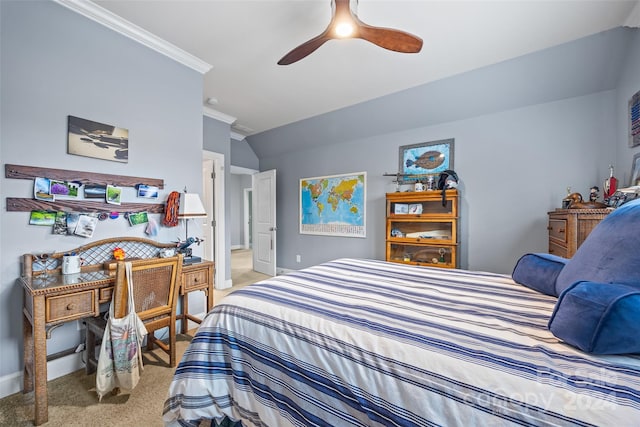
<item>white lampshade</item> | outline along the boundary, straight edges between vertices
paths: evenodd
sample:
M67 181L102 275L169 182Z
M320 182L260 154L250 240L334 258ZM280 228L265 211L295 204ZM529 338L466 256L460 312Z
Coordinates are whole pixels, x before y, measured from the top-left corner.
M203 218L207 216L206 212L198 194L194 193L180 193L179 208L178 214L178 218L183 219L199 218Z

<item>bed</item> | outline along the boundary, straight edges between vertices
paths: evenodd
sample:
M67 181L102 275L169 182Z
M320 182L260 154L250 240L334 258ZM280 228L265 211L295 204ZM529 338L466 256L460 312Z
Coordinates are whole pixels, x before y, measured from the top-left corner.
M640 356L620 355L598 356L584 353L558 340L547 327L557 299L515 283L510 276L490 273L420 267L374 260L339 259L250 285L225 297L206 317L185 353L172 381L163 414L165 425L199 426L200 420L240 420L243 426L507 426L621 426L640 425Z

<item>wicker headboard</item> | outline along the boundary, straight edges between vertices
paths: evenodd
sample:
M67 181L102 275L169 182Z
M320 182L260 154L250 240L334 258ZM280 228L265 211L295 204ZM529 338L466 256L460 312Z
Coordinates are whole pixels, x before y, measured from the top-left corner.
M102 269L105 262L113 260L113 250L116 248L122 248L126 254L126 258L143 259L158 257L161 249L168 248L175 248L177 243L162 243L149 239L134 237L116 237L114 238L99 240L80 247L62 252L53 253L48 256L49 262L48 270L52 272L60 269L62 257L66 254L74 253L75 255L79 255L83 262L82 271L88 271ZM25 254L23 257L23 275L26 276L36 275L41 273L41 267L34 264L39 254Z

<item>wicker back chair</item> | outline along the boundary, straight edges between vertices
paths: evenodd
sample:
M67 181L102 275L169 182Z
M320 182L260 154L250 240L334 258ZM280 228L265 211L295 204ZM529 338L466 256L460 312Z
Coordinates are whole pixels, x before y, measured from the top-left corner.
M135 311L144 323L148 331L147 340L147 349L151 350L156 345L168 354L170 367L176 367L176 308L179 292L179 285L183 259L183 254L168 258L155 258L131 261ZM86 369L87 375L95 372L97 366L96 347L96 336L102 338L106 325L104 317L86 318L86 346L87 358ZM114 312L115 318L121 318L126 314L128 295L128 285L124 261L118 261L116 268L116 278L113 295ZM163 328L169 328L169 340L168 344L154 336L154 331Z

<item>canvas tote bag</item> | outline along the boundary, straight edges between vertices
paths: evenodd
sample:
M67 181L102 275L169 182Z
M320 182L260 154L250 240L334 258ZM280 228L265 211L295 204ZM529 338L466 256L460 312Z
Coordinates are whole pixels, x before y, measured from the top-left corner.
M142 343L147 333L146 327L137 315L135 310L131 269L131 262L125 262L125 268L128 285L128 291L127 314L121 318L114 318L113 298L111 303L98 361L96 379L96 389L100 402L104 395L110 392L117 387L128 390L133 389L138 383L143 367L141 348Z

